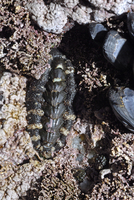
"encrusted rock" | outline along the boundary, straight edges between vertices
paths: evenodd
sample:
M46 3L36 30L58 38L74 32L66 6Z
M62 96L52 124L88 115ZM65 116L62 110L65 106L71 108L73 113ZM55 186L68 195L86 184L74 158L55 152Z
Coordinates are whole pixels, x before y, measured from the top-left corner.
M54 34L50 34L34 28L29 17L29 13L25 7L26 1L23 1L7 2L4 0L2 4L1 14L0 29L0 62L3 67L11 71L11 72L27 74L39 79L41 75L44 71L50 67L48 61L51 57L49 53L52 47L57 46L61 40L61 36L58 36Z
M97 22L101 22L110 17L114 15L119 15L125 12L127 12L131 9L134 8L132 0L125 0L121 1L121 0L117 2L113 1L93 0L88 2L76 0L75 0L53 1L55 2L47 1L50 3L46 4L45 4L43 0L38 1L34 0L34 2L28 3L27 6L28 9L31 14L32 18L36 23L39 27L48 32L56 33L57 34L64 33L65 27L69 25L68 24L70 18L74 20L76 22L80 24L85 24L89 23L93 21Z
M132 168L133 170L134 154L134 135L132 134L124 134L118 137L115 137L112 141L112 145L110 158L110 162L112 170L117 172L122 175L127 174L129 176L133 173Z
M38 3L37 2L37 1L32 2L34 3L28 4L28 8L30 12L31 14L32 12L32 19L37 22L38 25L44 30L50 32L60 34L63 30L64 25L67 23L67 13L65 12L63 7L62 7L58 4L51 3L48 7L45 5L43 1Z
M25 97L26 93L25 89L26 87L26 78L22 76L19 76L15 74L12 74L8 72L4 72L4 73L0 80L0 92L2 96L1 95L0 108L0 131L3 137L4 138L0 141L0 145L3 145L6 140L6 138L12 137L15 131L15 130L19 130L27 126L26 117Z

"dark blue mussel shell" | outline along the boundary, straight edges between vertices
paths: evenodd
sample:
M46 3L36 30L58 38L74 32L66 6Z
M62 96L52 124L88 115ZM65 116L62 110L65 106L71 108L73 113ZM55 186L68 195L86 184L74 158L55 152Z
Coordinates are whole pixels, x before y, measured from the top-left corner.
M129 32L130 35L133 40L134 40L134 12L129 12L127 15L127 25Z
M103 47L103 52L104 56L116 69L121 70L126 70L132 67L133 53L132 48L128 41L124 38L120 36L120 34L116 31L112 30L108 32L105 38L105 39Z
M107 32L107 30L102 24L94 23L90 23L89 26L89 32L91 36L92 39L96 42L100 44L102 43Z
M133 132L134 132L134 90L133 90L129 88L118 87L115 89L110 89L109 94L109 99L111 106L113 110L113 111L120 122L128 129Z
M89 32L91 37L94 41L102 46L103 52L104 57L117 69L122 71L127 70L133 67L133 48L126 38L123 38L118 32L114 30L108 31L102 24L96 23L90 23L89 26ZM127 24L130 35L134 38L134 13L128 13L127 18Z

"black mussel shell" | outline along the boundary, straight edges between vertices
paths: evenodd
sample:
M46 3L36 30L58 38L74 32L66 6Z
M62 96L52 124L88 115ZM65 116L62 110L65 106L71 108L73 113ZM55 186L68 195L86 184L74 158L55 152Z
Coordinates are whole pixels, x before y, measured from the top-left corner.
M107 30L102 24L94 23L90 23L89 26L89 31L92 39L98 43L102 43L107 32Z
M129 33L132 39L134 40L134 12L129 12L127 15L127 25Z
M108 32L105 39L103 47L103 53L105 58L116 68L120 70L127 70L127 69L132 67L132 57L133 59L132 49L129 43L126 39L121 37L117 31L112 30Z
M121 123L128 129L133 132L134 132L134 90L133 90L129 88L118 87L115 89L110 89L109 94L109 100L112 108L116 116Z

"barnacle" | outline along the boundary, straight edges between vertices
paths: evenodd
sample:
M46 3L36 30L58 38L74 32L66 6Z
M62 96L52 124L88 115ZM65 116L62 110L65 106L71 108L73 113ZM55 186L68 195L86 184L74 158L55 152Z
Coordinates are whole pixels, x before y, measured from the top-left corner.
M27 125L26 118L26 107L24 106L25 98L26 93L24 89L25 89L26 85L26 79L25 77L14 74L12 74L8 72L3 72L0 81L0 136L0 146L1 146L5 143L8 138L13 136L13 135L16 130L20 130L26 126Z
M51 51L52 59L50 62L52 70L48 69L42 76L40 80L35 80L29 85L27 93L27 98L26 102L27 106L28 116L27 115L28 124L27 128L30 133L34 148L44 157L48 157L51 155L50 151L56 150L62 147L65 143L65 139L71 128L72 122L75 118L72 108L72 104L75 93L74 69L70 61L66 59L66 57L61 54L56 48Z

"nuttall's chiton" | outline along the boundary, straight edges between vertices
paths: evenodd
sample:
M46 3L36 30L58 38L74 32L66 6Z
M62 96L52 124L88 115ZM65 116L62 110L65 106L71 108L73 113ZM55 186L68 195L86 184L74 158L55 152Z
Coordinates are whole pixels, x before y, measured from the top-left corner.
M118 87L114 90L115 89L111 89L109 92L109 100L112 108L115 114L119 121L121 121L124 126L131 131L134 132L134 90L128 88Z
M72 103L76 92L75 87L74 72L74 68L70 61L66 59L66 57L61 54L56 48L51 51L52 59L50 62L51 66L51 70L49 70L43 74L40 80L33 80L28 87L26 104L27 104L28 117L27 115L28 124L27 128L30 133L34 148L38 151L41 156L46 157L50 155L53 150L57 150L62 147L65 143L66 137L70 130L72 123L75 118L72 108Z

